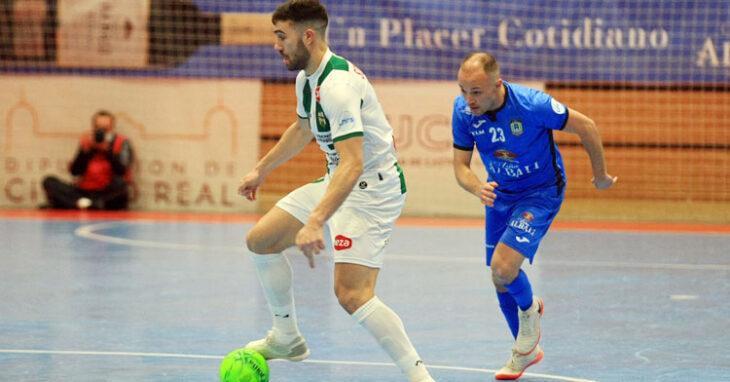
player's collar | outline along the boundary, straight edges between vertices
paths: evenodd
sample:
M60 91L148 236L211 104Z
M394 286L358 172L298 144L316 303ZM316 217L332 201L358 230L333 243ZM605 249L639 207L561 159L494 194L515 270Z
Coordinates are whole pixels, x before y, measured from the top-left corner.
M509 88L505 82L503 81L502 87L503 86L505 90L503 101L503 102L498 108L493 110L487 111L484 114L493 122L497 121L497 113L502 110L505 106L507 102L509 95Z
M305 77L309 78L307 79L313 78L317 78L321 75L324 70L325 67L333 55L332 51L328 48L322 57L322 58L316 71L310 75Z

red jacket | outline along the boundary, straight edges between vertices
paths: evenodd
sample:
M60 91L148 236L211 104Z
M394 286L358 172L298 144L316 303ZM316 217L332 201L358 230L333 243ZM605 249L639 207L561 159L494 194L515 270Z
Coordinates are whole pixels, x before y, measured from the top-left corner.
M114 175L123 176L127 182L131 181L131 170L132 154L131 145L128 139L120 134L116 134L111 142L111 149L107 151L97 151L93 148L89 149L92 145L87 134L81 138L79 151L71 167L71 174L81 177L77 183L77 187L84 190L93 191L102 190L109 186Z

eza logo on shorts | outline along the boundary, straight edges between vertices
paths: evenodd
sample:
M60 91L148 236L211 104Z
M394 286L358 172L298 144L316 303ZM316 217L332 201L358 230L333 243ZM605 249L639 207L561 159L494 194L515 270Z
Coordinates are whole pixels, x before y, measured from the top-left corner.
M349 238L345 236L341 235L337 235L335 238L334 243L334 249L340 251L338 250L343 250L351 248L352 244L352 240Z

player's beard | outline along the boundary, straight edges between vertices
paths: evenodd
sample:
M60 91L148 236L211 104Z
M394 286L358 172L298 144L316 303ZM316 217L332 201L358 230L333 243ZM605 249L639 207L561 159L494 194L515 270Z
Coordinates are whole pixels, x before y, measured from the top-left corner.
M297 47L295 51L292 55L289 55L289 60L286 66L288 70L293 71L298 70L302 70L306 68L311 56L310 52L306 48L300 39L297 43Z

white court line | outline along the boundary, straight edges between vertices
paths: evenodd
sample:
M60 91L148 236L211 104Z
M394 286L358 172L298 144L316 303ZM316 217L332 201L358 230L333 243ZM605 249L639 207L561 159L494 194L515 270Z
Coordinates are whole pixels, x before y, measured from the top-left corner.
M81 226L74 231L77 236L102 242L141 248L147 248L170 249L188 251L219 251L241 253L250 253L244 247L243 243L239 246L225 246L170 243L123 238L101 234L96 232L102 230L120 226L140 224L140 222L109 222ZM614 268L678 270L697 271L730 271L730 264L703 264L669 263L622 262L604 261L571 261L549 260L540 259L539 264L550 265L585 267L594 268L599 267ZM388 253L388 260L402 260L422 262L477 263L484 264L484 258L477 255L471 257L459 256L431 256L425 257L421 255Z
M96 231L113 228L126 225L135 225L140 223L108 222L81 226L75 230L75 234L80 237L103 242L115 244L124 245L135 247L169 249L193 251L199 251L204 250L209 251L213 250L242 252L249 253L243 248L243 244L239 247L207 245L183 244L130 239L100 234L96 233ZM154 224L152 222L143 224Z
M166 353L128 352L98 351L56 350L11 349L0 349L0 354L27 354L50 355L77 355L131 357L168 358L211 359L222 360L224 356ZM322 364L347 365L388 367L395 367L394 363L378 362L348 361L328 360L304 360L303 363ZM491 374L495 374L497 370L489 369L473 368L452 366L434 365L429 364L427 368L480 373ZM554 380L574 382L598 382L593 380L560 376L545 374L524 372L523 376L528 376L544 378Z

